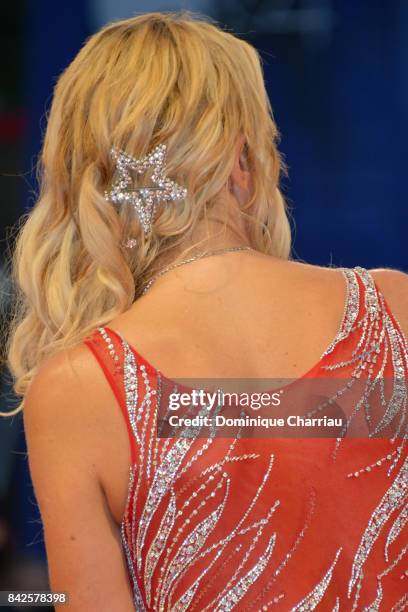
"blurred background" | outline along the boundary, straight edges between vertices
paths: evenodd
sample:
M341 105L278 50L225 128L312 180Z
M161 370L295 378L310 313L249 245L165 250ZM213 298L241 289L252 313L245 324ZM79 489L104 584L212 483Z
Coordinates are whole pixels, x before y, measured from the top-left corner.
M408 106L408 2L404 0L230 0L161 1L127 0L72 0L62 3L49 0L1 2L0 15L2 74L0 89L0 232L0 301L3 323L7 318L9 295L7 276L7 241L18 218L32 206L36 197L35 167L55 80L77 53L86 37L109 21L149 11L186 9L211 16L221 24L255 45L262 55L266 81L276 120L282 136L281 145L289 171L283 190L292 210L294 229L294 253L297 258L321 265L408 268L407 232L408 208L404 184L408 168L407 122ZM0 418L0 589L38 590L47 587L43 533L29 476L21 416L10 419ZM11 408L15 403L7 373L3 370L1 410Z

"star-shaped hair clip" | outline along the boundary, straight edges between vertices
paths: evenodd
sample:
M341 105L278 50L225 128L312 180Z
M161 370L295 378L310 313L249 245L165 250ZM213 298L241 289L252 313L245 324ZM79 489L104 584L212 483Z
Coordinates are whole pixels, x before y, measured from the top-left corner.
M109 191L105 192L105 198L115 204L131 204L135 210L145 234L151 231L155 213L159 203L163 201L174 201L184 199L188 190L166 177L165 168L167 149L166 144L160 144L144 157L137 159L121 150L111 149L111 155L116 165L115 178ZM133 175L141 175L151 168L153 169L151 180L154 186L135 189L133 185ZM135 239L129 239L125 245L131 248L135 246Z

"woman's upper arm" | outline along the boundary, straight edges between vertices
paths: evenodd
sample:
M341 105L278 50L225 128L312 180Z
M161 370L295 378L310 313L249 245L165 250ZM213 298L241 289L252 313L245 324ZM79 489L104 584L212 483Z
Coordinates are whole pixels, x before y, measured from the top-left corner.
M29 387L24 404L24 424L26 436L30 471L43 523L51 590L68 592L69 604L60 609L69 612L106 612L114 610L134 611L124 556L122 551L119 528L111 516L98 474L99 457L103 451L98 423L97 413L90 407L92 393L86 393L67 354L60 354L49 360L40 370Z

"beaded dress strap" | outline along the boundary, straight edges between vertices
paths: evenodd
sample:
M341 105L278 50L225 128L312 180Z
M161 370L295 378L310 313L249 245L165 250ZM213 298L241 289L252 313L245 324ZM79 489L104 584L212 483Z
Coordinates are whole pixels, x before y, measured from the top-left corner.
M139 455L137 430L135 419L138 386L137 369L135 359L129 347L117 337L104 327L99 327L94 332L84 343L94 355L106 379L114 394L126 424L129 440L132 466L137 460Z
M402 330L392 313L385 299L372 276L367 270L361 267L351 269L345 268L341 269L346 281L346 300L341 324L339 330L331 344L324 352L322 357L331 354L337 346L351 336L354 332L375 326L377 333L372 334L372 339L381 339L383 343L386 336L395 338L400 348L407 350L407 343Z
M399 448L391 469L396 465L408 437L408 386L407 382L408 364L408 348L406 340L388 305L370 273L365 268L357 267L353 269L341 269L347 281L347 296L343 319L340 330L323 356L321 370L346 380L344 387L337 392L340 397L356 384L358 378L364 394L350 417L350 422L363 407L367 412L366 419L370 421L369 407L370 399L376 391L381 394L383 407L378 422L369 435L376 436L391 426L394 434L391 439L402 437L403 442ZM384 395L385 380L391 393L387 399ZM324 403L312 412L324 408Z
M351 269L343 268L341 270L346 282L346 299L342 319L339 330L334 339L322 355L322 357L326 356L333 352L337 345L348 337L359 315L360 295L359 285L355 271Z

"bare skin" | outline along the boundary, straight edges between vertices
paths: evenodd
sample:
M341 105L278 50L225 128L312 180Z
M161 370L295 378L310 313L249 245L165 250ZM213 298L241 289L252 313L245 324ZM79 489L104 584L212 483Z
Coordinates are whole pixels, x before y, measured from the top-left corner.
M314 366L337 332L342 318L345 299L345 284L342 274L337 270L284 261L251 252L236 252L197 261L166 274L126 312L109 323L110 327L118 331L152 364L170 378L187 377L232 377L299 378ZM87 348L82 345L51 357L43 363L26 396L24 415L31 473L44 524L51 588L71 593L71 603L60 610L72 612L105 612L134 610L118 531L126 502L130 456L127 430L114 396L93 356ZM408 276L398 271L376 270L373 275L404 331L408 336ZM238 158L232 176L237 203L248 185L248 178Z

